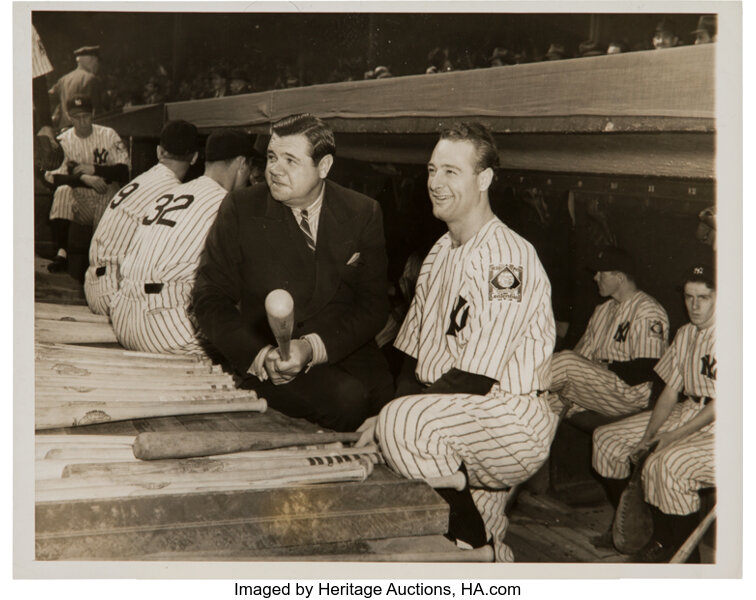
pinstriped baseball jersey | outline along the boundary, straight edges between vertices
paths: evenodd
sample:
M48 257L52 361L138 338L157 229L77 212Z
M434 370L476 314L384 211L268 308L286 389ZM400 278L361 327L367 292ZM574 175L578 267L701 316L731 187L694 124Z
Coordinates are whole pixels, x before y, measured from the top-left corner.
M52 184L54 174L68 174L68 162L73 161L77 163L102 165L129 164L129 158L128 153L121 139L113 129L93 123L91 134L85 138L79 138L72 127L61 134L58 139L64 151L65 157L63 162L56 170L45 172L45 178Z
M122 266L122 277L137 282L148 282L161 283L182 281L193 284L207 232L214 221L221 202L228 192L218 183L209 177L203 175L151 200L144 209L143 215L134 234L132 250L124 260Z
M667 344L669 325L667 314L663 307L654 299L643 291L638 290L628 299L622 302L611 299L598 306L594 312L583 335L574 350L591 360L627 361L640 358L659 358L663 354Z
M222 186L209 177L203 175L153 199L145 209L134 236L132 247L122 264L122 281L113 301L111 312L114 331L120 343L127 348L144 351L172 353L193 353L202 351L202 340L190 306L192 287L208 230L214 221L221 203L227 192ZM149 292L144 284L151 284Z
M549 280L532 246L495 217L461 247L453 248L449 233L441 237L428 254L421 269L413 301L395 342L396 348L418 359L416 374L421 383L431 384L452 368L487 376L496 380L504 391L519 395L547 388L550 382L549 364L555 338L555 325L551 308Z
M701 330L692 323L688 323L679 329L670 347L655 367L655 370L668 386L689 396L716 398L716 367L714 326Z
M50 62L44 47L34 25L32 25L32 77L35 78L46 74L54 70Z
M110 297L117 291L120 277L120 267L126 255L145 209L156 198L181 184L173 171L164 165L159 163L137 177L117 192L107 206L91 241L89 253L89 267L85 276L85 294L91 309L102 314L109 314ZM105 273L96 274L104 268Z

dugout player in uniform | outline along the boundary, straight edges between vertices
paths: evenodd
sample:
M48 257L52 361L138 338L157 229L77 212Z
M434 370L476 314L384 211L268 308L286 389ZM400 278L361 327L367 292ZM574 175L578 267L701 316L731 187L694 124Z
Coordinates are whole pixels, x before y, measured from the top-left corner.
M651 505L654 519L654 539L634 558L636 562L667 562L697 524L700 505L699 489L714 486L714 430L717 364L715 346L715 319L716 291L714 270L710 264L699 264L690 268L685 274L683 291L690 322L679 329L670 347L655 367L656 372L665 385L653 409L596 429L593 435L593 466L600 475L621 486L625 484L630 474L630 457L658 441L656 448L648 457L643 465L642 478L646 501ZM687 397L683 402L677 402L680 391Z
M145 209L136 231L129 251L122 264L120 286L111 306L111 319L117 339L127 349L150 352L180 354L207 354L205 340L200 336L191 305L191 291L207 233L215 218L222 200L228 193L247 186L254 141L249 134L239 130L225 130L210 134L206 142L204 174L165 193L155 196Z
M560 412L564 403L572 403L568 415L578 411L589 410L608 416L620 416L646 409L649 400L654 365L667 347L669 323L666 311L654 298L637 288L635 280L635 265L631 256L622 249L607 247L600 250L590 266L596 273L594 278L601 296L610 298L595 309L583 335L573 350L564 350L553 356L551 390L559 395L560 402L554 396L550 401L555 412Z
M121 266L128 251L133 237L139 226L147 206L158 197L179 185L190 167L197 160L197 128L184 120L170 121L163 127L157 149L158 164L135 178L115 194L107 206L93 236L89 251L89 267L85 275L84 291L90 309L96 314L109 315L112 299L118 289L121 276Z
M322 120L306 113L286 117L273 124L266 154L265 185L258 185L228 195L208 236L194 291L194 306L201 330L244 379L242 386L255 389L276 410L341 431L352 431L393 397L393 383L387 363L374 340L388 318L387 265L381 210L374 200L327 180L336 150L333 132ZM264 304L267 294L278 287L287 290L294 299L294 323L290 360L283 361L267 321Z
M45 172L45 179L55 187L50 215L52 234L57 250L57 255L47 268L53 273L67 270L67 255L69 226L72 221L96 228L102 213L113 195L129 178L128 153L121 139L113 129L92 123L93 116L91 100L85 96L75 96L68 101L68 113L73 121L73 126L58 137L64 152L64 160L56 170Z
M528 479L546 460L558 420L542 392L550 384L550 361L555 339L555 324L551 306L550 283L532 245L501 222L491 211L488 194L499 159L491 133L479 123L460 123L442 131L429 162L427 184L434 215L446 223L449 231L436 242L421 267L414 298L394 345L406 355L396 394L400 395L360 428L365 431L361 443L372 437L373 429L388 464L407 478L424 479L449 476L463 469L470 485L461 492L438 489L451 507L449 536L477 548L492 540L497 561L513 561L512 551L503 541L508 521L504 511L509 487Z

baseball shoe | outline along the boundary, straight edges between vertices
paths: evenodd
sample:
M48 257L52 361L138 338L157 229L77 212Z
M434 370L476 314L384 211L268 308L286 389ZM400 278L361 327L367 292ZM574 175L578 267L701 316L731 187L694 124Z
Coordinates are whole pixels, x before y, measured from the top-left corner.
M67 271L68 263L67 258L60 255L57 255L52 262L47 265L47 270L52 273L56 273L63 272Z
M629 562L638 563L668 563L669 561L675 553L674 548L669 548L656 540L652 540L641 550L632 556Z

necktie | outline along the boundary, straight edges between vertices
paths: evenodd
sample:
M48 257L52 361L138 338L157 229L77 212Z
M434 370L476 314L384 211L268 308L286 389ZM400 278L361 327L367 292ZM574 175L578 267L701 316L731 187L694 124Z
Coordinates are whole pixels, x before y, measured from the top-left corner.
M310 250L314 252L316 248L315 243L309 224L308 218L308 214L306 210L301 210L301 218L299 222L300 227L304 233L307 244Z

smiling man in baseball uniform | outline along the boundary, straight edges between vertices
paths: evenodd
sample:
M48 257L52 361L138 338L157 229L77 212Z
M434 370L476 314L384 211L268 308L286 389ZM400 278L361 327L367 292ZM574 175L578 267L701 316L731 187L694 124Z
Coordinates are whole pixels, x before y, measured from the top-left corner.
M555 339L555 324L551 306L550 283L533 247L499 220L491 210L488 193L499 160L492 134L479 123L460 123L443 130L429 161L427 185L435 216L446 223L449 231L437 241L422 264L413 301L394 345L406 355L397 391L401 396L388 404L379 415L363 424L363 441L371 438L373 430L388 464L408 479L430 479L465 472L469 485L462 491L437 489L451 506L449 536L477 548L492 540L497 561L513 561L512 551L503 541L508 521L504 511L509 487L528 479L546 460L558 420L542 393L550 384L550 361Z
M45 179L55 187L50 215L53 238L57 251L54 261L48 265L48 270L55 272L66 271L68 263L67 259L68 237L70 222L96 227L107 204L120 186L128 181L128 153L121 139L113 129L92 123L93 116L91 100L85 96L74 96L68 103L68 112L74 125L58 137L64 152L64 160L56 170L45 172Z
M111 308L111 318L117 339L127 349L159 353L200 354L207 352L205 341L199 334L191 304L191 291L207 233L215 218L222 200L229 192L247 186L254 142L252 136L240 130L223 130L209 135L205 148L205 170L203 175L156 197L147 205L134 235L132 247L122 264L122 279Z
M89 253L89 267L85 275L84 291L90 309L96 314L109 315L113 296L118 289L121 276L121 267L147 206L158 197L178 186L197 157L197 128L186 121L178 120L166 123L162 130L157 151L158 163L131 181L114 195L104 212L91 241Z
M387 363L374 340L388 318L387 259L380 206L372 199L327 180L336 150L334 134L324 121L306 113L286 117L272 124L265 174L267 184L229 194L208 237L194 292L194 306L203 333L244 378L243 386L254 388L275 410L341 431L352 431L393 397L393 383ZM267 320L264 303L268 293L278 288L287 290L294 300L294 319L289 361L282 359Z
M654 522L654 539L634 558L636 562L667 562L696 525L700 506L699 489L714 486L714 428L717 366L715 346L715 321L716 291L714 270L711 264L697 264L687 271L684 278L683 294L690 322L679 329L670 347L654 369L665 385L653 409L596 429L593 435L593 466L601 476L617 483L625 483L630 474L630 458L656 442L657 446L643 464L642 479L646 501L651 505ZM680 391L687 397L683 402L677 402Z
M655 299L638 288L635 281L636 268L633 258L623 249L607 247L599 251L590 265L601 296L610 298L594 310L584 333L573 350L565 350L553 356L551 391L558 393L561 402L553 396L551 402L553 410L560 412L564 402L571 403L569 415L581 410L590 410L606 416L620 416L643 410L648 404L654 365L667 347L669 323L666 311Z

